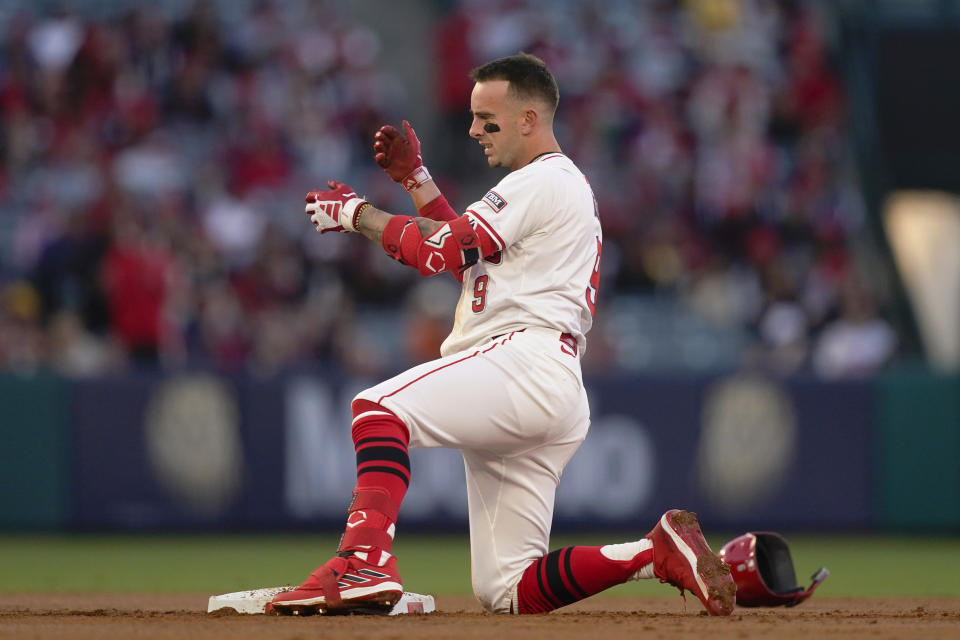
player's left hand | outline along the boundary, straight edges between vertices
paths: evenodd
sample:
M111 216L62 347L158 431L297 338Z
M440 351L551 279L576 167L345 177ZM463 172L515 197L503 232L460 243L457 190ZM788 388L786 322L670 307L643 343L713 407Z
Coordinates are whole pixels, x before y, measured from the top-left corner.
M431 178L423 164L419 140L412 126L408 121L404 120L402 124L405 135L401 135L397 129L390 125L383 125L374 136L374 160L387 174L394 181L402 184L408 192L414 190Z
M352 232L357 230L354 226L354 218L358 209L367 202L358 196L355 191L345 184L331 180L327 183L329 190L310 191L305 198L306 203L305 211L318 232L322 234L329 231Z

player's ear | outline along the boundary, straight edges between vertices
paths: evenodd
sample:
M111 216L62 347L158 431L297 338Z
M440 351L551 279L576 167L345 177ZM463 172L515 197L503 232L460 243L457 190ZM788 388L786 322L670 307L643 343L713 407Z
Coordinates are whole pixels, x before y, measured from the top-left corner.
M539 113L532 107L528 107L521 112L519 122L519 130L522 135L528 135L533 132L536 127L539 120Z

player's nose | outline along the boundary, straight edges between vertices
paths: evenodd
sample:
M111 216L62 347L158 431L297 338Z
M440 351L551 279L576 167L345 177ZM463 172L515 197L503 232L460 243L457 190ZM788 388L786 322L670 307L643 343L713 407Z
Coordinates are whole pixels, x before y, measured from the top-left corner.
M474 119L471 123L469 131L469 136L475 139L479 139L484 134L483 129L478 120Z

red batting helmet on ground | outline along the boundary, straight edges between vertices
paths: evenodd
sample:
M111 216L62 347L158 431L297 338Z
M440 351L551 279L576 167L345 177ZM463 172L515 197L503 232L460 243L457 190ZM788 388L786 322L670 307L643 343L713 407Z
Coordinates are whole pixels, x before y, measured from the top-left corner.
M797 584L792 560L786 540L775 532L754 532L745 534L727 542L718 554L730 567L733 578L737 585L736 602L737 606L794 606L807 599L825 578L830 574L824 566L813 573L811 586L805 589Z

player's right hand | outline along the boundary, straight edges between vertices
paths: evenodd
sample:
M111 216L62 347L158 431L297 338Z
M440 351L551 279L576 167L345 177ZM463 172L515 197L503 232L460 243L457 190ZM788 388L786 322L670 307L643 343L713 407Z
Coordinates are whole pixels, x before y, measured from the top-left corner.
M397 129L390 125L384 125L375 133L373 148L375 153L374 157L375 161L387 174L392 180L401 184L409 192L426 182L430 177L423 164L419 141L413 128L408 121L404 120L402 125L404 130L405 137L400 134Z
M350 187L342 183L331 180L328 183L329 190L312 191L307 194L305 200L305 212L316 229L321 234L329 231L352 232L357 230L353 225L353 218L358 208L367 203L364 199L360 198Z

